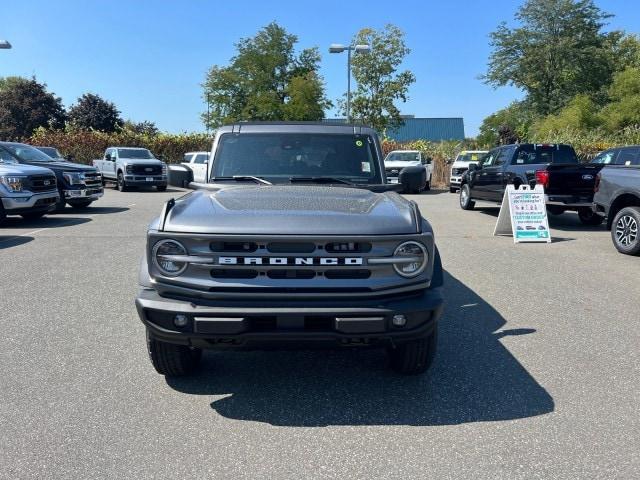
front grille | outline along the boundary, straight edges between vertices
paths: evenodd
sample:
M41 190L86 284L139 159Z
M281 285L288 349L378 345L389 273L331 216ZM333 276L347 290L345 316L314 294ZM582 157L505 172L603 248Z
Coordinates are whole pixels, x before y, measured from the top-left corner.
M55 190L57 185L55 175L34 175L28 177L28 184L26 189L33 192L39 192Z
M92 172L88 173L85 173L85 183L88 188L94 188L101 187L102 185L102 179L100 174L96 172Z
M385 168L386 176L396 177L398 176L401 169L396 167L397 168L393 168L389 167L390 168Z
M162 175L162 165L131 165L131 173L138 175Z
M468 169L468 168L463 167L461 168L453 168L452 171L452 175L461 175L465 173Z

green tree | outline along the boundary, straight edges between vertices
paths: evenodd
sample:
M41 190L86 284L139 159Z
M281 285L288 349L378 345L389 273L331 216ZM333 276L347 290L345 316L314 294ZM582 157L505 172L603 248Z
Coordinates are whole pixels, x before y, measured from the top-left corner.
M73 126L82 129L91 129L106 132L112 132L121 127L124 123L120 116L120 112L114 104L103 99L98 95L90 93L86 93L77 99L77 103L69 109L69 120Z
M616 74L614 80L609 89L609 94L611 102L603 108L601 115L606 126L609 131L614 132L618 131L626 127L635 126L640 126L640 68L630 67L625 70Z
M203 122L213 129L222 124L244 120L320 120L323 116L324 109L332 106L325 97L322 79L318 74L320 57L317 48L304 49L299 55L295 53L296 36L289 33L274 22L261 29L254 37L240 40L236 45L237 53L231 60L228 66L211 66L203 85L205 99L211 107L208 119L206 113L202 115Z
M126 120L123 125L121 129L133 132L139 134L151 136L155 136L159 134L159 130L153 121L148 121L136 122L131 120Z
M66 114L60 98L46 90L46 84L37 82L35 78L29 79L18 77L0 78L0 139L17 140L29 137L35 129L41 127L60 128L64 126Z
M353 44L369 44L372 50L367 54L357 54L352 56L352 72L358 86L352 97L351 106L351 117L370 125L382 133L388 128L402 125L402 120L396 101L407 102L409 86L415 82L415 76L411 71L407 70L398 73L397 71L404 59L410 52L404 41L404 33L397 27L393 25L387 25L381 32L367 27L359 31L353 39ZM346 102L342 101L340 106L346 115Z
M479 134L476 140L481 145L488 147L492 147L499 144L512 143L516 141L522 141L527 139L532 121L533 114L525 103L516 101L510 104L509 106L494 113L484 119L479 129Z
M578 132L601 127L602 121L596 104L587 94L580 94L575 97L557 114L553 114L543 118L535 122L531 129L534 133L535 137L541 139L549 138L557 132L569 131Z
M496 31L490 34L493 51L490 57L487 72L483 77L486 83L495 87L510 85L523 89L526 93L528 102L537 114L546 115L556 112L578 94L597 92L610 83L613 71L610 48L619 34L602 32L606 21L610 16L599 9L592 0L527 0L515 15L518 27L512 28L503 22L499 25Z

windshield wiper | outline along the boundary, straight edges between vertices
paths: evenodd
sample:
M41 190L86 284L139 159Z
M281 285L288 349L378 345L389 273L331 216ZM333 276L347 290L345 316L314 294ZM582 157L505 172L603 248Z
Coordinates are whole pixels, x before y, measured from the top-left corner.
M254 176L236 175L234 176L226 176L212 177L212 181L221 180L226 180L245 181L250 180L260 184L272 185L272 183L260 177Z
M322 176L315 176L313 177L290 177L289 179L291 183L300 182L325 183L338 183L350 185L354 185L355 184L346 180L332 177Z

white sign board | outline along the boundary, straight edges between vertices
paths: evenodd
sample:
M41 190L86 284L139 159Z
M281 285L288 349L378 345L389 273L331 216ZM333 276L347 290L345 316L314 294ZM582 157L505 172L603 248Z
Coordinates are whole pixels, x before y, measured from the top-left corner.
M517 189L512 185L508 185L504 196L495 230L493 235L512 235L515 243L524 242L552 242L548 223L543 186L537 184L533 190L524 184Z

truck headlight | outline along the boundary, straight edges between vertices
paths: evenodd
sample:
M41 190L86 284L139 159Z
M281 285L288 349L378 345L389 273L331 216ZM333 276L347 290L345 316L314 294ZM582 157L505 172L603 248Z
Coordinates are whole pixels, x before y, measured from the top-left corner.
M394 252L394 257L399 258L406 258L406 262L398 262L393 265L395 272L406 278L414 277L423 272L427 265L429 257L425 246L418 242L414 241L408 241L399 245Z
M167 164L163 163L162 166L162 175L167 175Z
M85 174L81 172L63 172L63 177L67 182L68 184L73 185L84 185L85 183Z
M25 176L0 176L0 182L7 188L9 192L22 192L25 186L24 184L27 177Z
M131 165L126 165L126 173L128 174L132 174L133 172L133 166Z
M152 252L153 261L156 267L160 270L163 275L170 276L176 276L182 274L187 267L187 263L174 257L187 256L187 249L178 241L169 239L165 239L157 242L154 246Z

